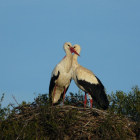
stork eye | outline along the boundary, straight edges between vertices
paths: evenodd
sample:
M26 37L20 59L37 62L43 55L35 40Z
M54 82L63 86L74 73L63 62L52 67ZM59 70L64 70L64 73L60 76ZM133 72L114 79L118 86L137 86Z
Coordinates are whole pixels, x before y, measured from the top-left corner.
M69 43L68 46L70 47Z
M75 47L76 46L72 47L75 48Z

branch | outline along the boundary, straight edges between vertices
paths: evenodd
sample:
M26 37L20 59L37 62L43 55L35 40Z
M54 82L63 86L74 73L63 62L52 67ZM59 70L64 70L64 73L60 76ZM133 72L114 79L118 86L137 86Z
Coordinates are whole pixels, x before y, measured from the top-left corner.
M12 96L17 104L20 106L20 105L17 101L13 95Z

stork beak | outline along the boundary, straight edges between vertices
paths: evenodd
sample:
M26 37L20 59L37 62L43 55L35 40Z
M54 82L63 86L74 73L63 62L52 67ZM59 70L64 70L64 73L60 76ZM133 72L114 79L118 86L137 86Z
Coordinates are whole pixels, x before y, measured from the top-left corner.
M79 56L80 56L74 49L73 47L70 47L70 50L72 54L73 52Z

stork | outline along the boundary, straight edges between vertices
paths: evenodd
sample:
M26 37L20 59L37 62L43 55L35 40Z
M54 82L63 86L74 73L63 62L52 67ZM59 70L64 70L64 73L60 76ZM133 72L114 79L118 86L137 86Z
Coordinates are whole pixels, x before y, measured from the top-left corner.
M66 53L66 55L62 60L62 61L58 63L52 72L51 77L49 88L49 98L51 103L52 101L52 107L54 103L56 106L61 100L63 97L63 105L64 103L65 93L66 93L69 87L72 77L72 52L76 53L76 52L73 48L70 42L66 42L65 44L64 42L63 48Z
M73 56L73 60L72 64L73 74L72 78L75 82L78 87L85 92L85 97L84 108L87 102L86 92L87 93L89 93L91 108L92 106L92 99L94 99L104 110L108 108L109 104L109 102L106 95L104 87L100 80L95 76L93 72L89 70L78 64L77 60L78 56L79 55L74 54ZM73 47L75 51L79 54L81 50L81 47L78 45L74 45Z

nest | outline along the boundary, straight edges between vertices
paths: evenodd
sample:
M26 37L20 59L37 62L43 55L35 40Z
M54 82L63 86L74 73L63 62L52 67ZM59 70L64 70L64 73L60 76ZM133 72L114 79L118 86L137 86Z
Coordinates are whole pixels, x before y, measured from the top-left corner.
M95 108L91 108L87 107L87 108L80 107L68 105L60 106L54 106L52 107L47 105L47 106L32 104L31 105L19 106L15 108L14 108L13 112L6 121L10 126L8 130L8 128L4 127L2 131L6 128L9 134L11 133L9 129L14 129L13 127L17 127L16 130L15 131L13 130L11 136L13 133L13 139L30 139L28 138L37 139L46 139L50 140L54 139L59 140L75 140L86 139L90 140L96 139L94 140L103 139L116 139L114 140L129 139L134 140L138 138L137 134L136 134L134 129L136 125L136 123L125 117L121 117L111 113L101 110Z

